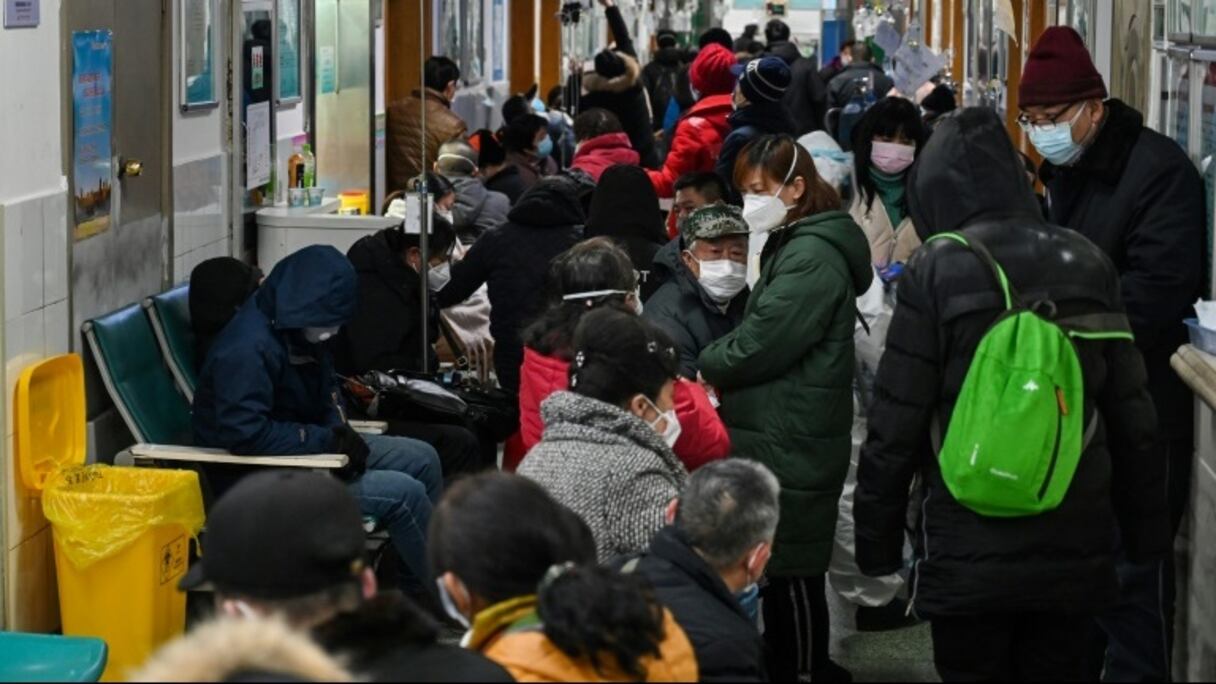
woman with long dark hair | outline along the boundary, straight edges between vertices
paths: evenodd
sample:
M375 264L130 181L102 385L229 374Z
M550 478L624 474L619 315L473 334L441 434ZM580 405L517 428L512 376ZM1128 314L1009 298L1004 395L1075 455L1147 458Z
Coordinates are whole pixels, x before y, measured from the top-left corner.
M754 256L757 278L740 326L702 351L699 363L704 380L721 391L723 417L734 445L733 456L758 460L779 476L782 514L764 593L765 635L770 647L770 674L774 681L793 681L808 674L813 680L838 681L845 673L828 659L829 625L824 583L833 544L838 500L849 464L854 360L853 330L857 315L856 298L870 287L873 274L866 237L840 205L838 194L818 176L811 155L788 136L763 136L740 152L733 180L744 196L745 216L761 250Z
M596 565L596 544L586 523L535 483L518 476L493 471L462 480L449 489L432 516L429 534L429 552L444 607L449 616L470 628L464 643L505 667L519 681L697 681L697 663L690 641L668 612L657 603L649 586L637 575L619 573Z

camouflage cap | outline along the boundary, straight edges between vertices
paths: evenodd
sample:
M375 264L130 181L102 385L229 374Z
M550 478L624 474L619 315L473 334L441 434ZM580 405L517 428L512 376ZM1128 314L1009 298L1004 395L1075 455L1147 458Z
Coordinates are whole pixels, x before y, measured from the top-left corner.
M693 210L680 222L680 230L685 242L690 243L695 240L706 240L735 235L745 235L750 232L748 225L742 216L742 211L737 207L722 203L716 203Z

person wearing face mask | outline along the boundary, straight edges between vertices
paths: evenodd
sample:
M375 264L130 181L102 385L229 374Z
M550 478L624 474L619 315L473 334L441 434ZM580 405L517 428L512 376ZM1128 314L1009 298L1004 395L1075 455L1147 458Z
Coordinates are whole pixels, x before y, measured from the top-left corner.
M502 666L520 682L698 682L697 658L686 634L642 578L596 565L596 543L586 522L535 483L516 475L493 472L467 478L455 485L438 508L432 521L429 554L446 614L467 629L461 644Z
M549 306L523 333L525 345L519 397L521 451L516 455L511 449L504 452L503 469L515 470L524 454L541 440L543 429L540 406L552 393L568 389L570 364L574 360L573 339L575 330L585 315L602 307L634 313L640 304L636 291L637 276L627 255L609 239L600 237L579 243L555 260L548 278ZM690 471L710 461L726 457L730 451L729 437L706 391L694 382L678 380L673 393L676 415L683 429L672 449Z
M665 508L678 495L688 477L686 468L672 450L683 430L676 415L673 398L678 367L675 350L664 332L637 316L612 308L601 308L584 315L575 331L569 390L554 393L540 405L545 436L525 457L517 472L539 483L557 500L578 513L592 529L600 561L645 551L653 534L663 526Z
M740 326L703 350L698 361L704 381L719 390L722 400L721 412L734 444L733 456L753 459L767 465L781 480L782 521L777 531L767 587L762 590L766 641L770 648L769 672L774 681L793 681L803 676L826 681L846 680L849 674L828 658L829 624L824 585L833 545L838 501L849 465L850 435L853 420L854 328L857 318L856 298L871 288L874 273L865 235L840 205L839 195L818 176L810 154L787 136L760 137L740 154L734 181L746 194L744 215L754 234L766 235L760 253L748 252L759 271Z
M552 157L553 143L548 131L548 119L534 113L525 113L509 121L501 132L501 143L506 152L506 163L518 170L521 187L526 191L535 185L542 178L558 173L558 166Z
M454 191L454 200L451 208L452 224L458 238L467 246L471 245L487 230L505 223L511 204L510 200L505 194L488 189L483 180L478 162L478 154L466 141L452 141L441 146L435 164L435 172L452 184Z
M664 329L675 340L680 359L680 375L695 380L699 370L697 360L702 350L738 326L742 320L749 293L746 282L747 240L749 229L738 208L723 204L715 204L692 210L681 223L682 234L658 252L654 264L656 274L664 283L646 303L644 316Z
M692 474L678 501L669 506L667 526L656 534L649 553L623 563L622 571L639 573L653 584L657 599L666 606L689 637L696 653L702 682L768 681L764 659L764 642L757 628L756 603L748 599L768 563L779 517L779 482L764 465L745 459L730 459L710 464Z
M720 149L715 169L730 191L731 204L741 205L740 190L733 185L737 158L741 150L754 140L767 135L780 134L793 135L796 128L783 101L792 77L788 65L780 58L771 56L754 60L741 67L737 67L738 79L732 97L735 110L728 119L731 129Z
M348 260L332 246L309 246L282 259L216 339L200 372L192 410L194 443L198 446L225 449L242 456L275 456L343 453L349 464L335 473L359 501L363 514L376 518L390 534L393 546L410 573L405 580L408 590L421 593L430 575L425 562L425 526L443 485L440 459L434 448L423 442L403 437L359 435L347 424L336 381L330 341L357 311L358 276Z
M1039 174L1047 189L1050 222L1077 230L1104 250L1120 271L1123 300L1148 371L1149 388L1161 420L1158 437L1158 455L1170 464L1169 500L1175 533L1190 502L1194 431L1193 394L1170 367L1170 357L1188 338L1182 320L1194 316L1192 305L1205 289L1206 219L1203 180L1183 149L1172 140L1145 126L1142 114L1118 99L1107 99L1107 89L1080 36L1069 27L1053 27L1044 32L1029 55L1019 88L1020 121L1030 140L1045 160ZM1120 568L1124 586L1124 602L1103 625L1110 640L1106 670L1110 679L1168 679L1164 625L1172 624L1173 569L1125 564Z
M429 57L424 66L425 89L421 92L416 90L409 96L390 103L387 108L386 143L387 187L391 190L405 189L408 181L427 169L421 167L424 151L427 167L434 162L441 144L465 136L467 127L463 120L451 110L451 102L459 88L460 70L451 59L441 56ZM423 149L422 118L424 107L426 123L425 149Z
M870 245L872 263L880 272L895 264L905 263L921 243L907 210L906 193L906 176L918 152L928 137L915 105L903 98L889 97L879 101L866 112L853 130L854 170L856 192L849 212L865 233Z

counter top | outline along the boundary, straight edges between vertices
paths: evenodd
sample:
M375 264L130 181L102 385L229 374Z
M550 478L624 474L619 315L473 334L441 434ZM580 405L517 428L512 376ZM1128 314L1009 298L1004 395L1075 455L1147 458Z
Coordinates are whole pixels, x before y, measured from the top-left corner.
M1201 399L1211 408L1216 409L1216 356L1204 352L1189 344L1181 347L1171 358L1171 366L1180 377L1192 390Z
M320 206L300 207L290 207L283 205L262 209L257 212L257 221L260 226L276 228L304 228L313 229L373 231L395 226L400 224L400 220L389 217L375 216L341 215L335 213L340 205L340 201L337 197L326 199Z

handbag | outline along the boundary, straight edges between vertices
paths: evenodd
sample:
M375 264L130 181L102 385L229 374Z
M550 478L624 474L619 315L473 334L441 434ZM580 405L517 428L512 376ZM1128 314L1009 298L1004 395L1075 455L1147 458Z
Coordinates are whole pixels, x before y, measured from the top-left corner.
M353 378L344 378L343 387L344 392L354 405L371 418L385 420L404 420L453 424L463 424L469 413L469 405L458 395L430 379L409 376L401 373L373 371Z

